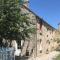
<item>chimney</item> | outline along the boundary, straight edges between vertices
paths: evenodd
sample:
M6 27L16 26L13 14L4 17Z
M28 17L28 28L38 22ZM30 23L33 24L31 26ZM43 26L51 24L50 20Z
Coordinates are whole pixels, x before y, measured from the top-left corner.
M29 0L20 0L20 4L22 5L26 5L24 6L28 7Z

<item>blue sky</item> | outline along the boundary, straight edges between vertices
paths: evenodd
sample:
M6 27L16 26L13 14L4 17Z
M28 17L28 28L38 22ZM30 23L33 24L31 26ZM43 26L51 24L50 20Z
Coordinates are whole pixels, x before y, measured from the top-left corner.
M39 16L42 18L51 25L56 28L58 28L58 24L60 21L60 0L30 0L29 7L32 11L33 11Z

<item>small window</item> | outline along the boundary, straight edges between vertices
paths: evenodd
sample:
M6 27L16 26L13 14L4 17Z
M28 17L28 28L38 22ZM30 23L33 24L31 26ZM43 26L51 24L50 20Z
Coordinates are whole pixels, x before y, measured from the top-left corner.
M50 44L50 41L48 39L47 42L48 43Z
M48 54L48 48L46 51L46 54Z
M40 50L40 53L42 53L42 50Z
M23 47L19 46L18 45L18 49L21 49Z
M39 34L42 35L42 33Z
M51 38L51 40L52 40L52 39Z
M50 44L50 40L48 43Z
M59 45L60 47L60 44Z
M29 56L29 52L30 51L26 50L26 56Z
M40 39L40 44L42 40L43 39Z
M47 36L48 38L48 35Z

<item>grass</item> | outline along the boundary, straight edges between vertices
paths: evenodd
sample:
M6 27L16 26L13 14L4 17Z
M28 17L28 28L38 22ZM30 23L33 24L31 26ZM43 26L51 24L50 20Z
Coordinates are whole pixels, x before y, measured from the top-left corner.
M55 60L60 60L60 54L55 58L53 59Z

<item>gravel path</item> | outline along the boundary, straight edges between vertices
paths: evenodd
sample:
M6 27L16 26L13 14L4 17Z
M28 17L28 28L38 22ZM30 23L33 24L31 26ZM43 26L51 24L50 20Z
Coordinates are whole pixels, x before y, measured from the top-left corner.
M30 60L53 60L53 58L55 58L58 54L59 56L60 52L56 51L52 51L54 52L50 52L49 54L44 54L44 55L40 57L33 58L27 59Z

